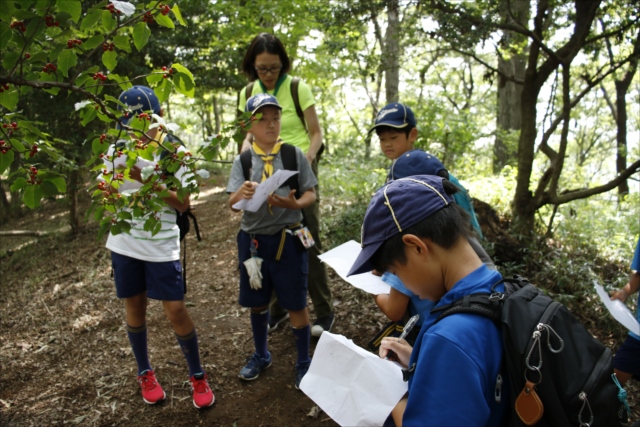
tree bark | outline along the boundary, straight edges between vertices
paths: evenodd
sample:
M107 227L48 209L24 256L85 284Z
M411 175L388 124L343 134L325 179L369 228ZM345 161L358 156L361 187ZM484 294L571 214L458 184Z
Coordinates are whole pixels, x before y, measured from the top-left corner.
M385 73L385 87L386 103L398 102L399 98L398 87L399 89L399 59L400 55L399 36L399 0L386 0L387 8L387 27L385 35L385 41L382 52L383 65Z
M517 150L513 143L510 144L510 133L521 130L522 114L520 103L522 92L522 85L516 83L511 79L504 78L508 76L519 81L524 80L526 65L526 51L527 39L523 35L504 29L500 44L502 48L501 54L498 55L498 62L499 80L497 92L497 103L498 107L496 129L496 135L493 153L493 173L499 173L506 165L515 165L517 158ZM514 20L523 27L527 26L530 14L530 1L515 1L506 3L504 7L504 19L508 22Z
M518 173L514 198L512 205L513 222L511 228L515 235L528 236L534 232L535 224L535 214L537 209L548 202L541 194L537 201L530 189L535 151L535 144L537 129L537 101L541 87L555 70L561 65L568 67L584 45L601 1L597 0L575 0L575 23L571 37L565 44L556 51L550 50L544 43L543 33L546 25L545 20L553 16L549 11L549 2L545 0L539 0L532 33L532 43L529 53L521 100L522 118L522 128L518 143ZM538 66L538 61L541 51L545 52L546 58L542 64ZM542 179L549 179L548 175L554 173L551 167Z

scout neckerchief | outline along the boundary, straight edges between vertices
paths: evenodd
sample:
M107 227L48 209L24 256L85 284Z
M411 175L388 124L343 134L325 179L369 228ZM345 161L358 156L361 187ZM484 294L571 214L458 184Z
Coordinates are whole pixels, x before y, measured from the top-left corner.
M263 182L270 177L273 173L273 161L279 152L283 141L280 138L268 154L267 155L254 141L252 146L254 151L264 162L264 166L262 175L261 182Z
M254 141L252 146L255 153L263 160L264 164L261 182L263 182L270 177L273 173L273 161L279 152L283 141L280 138L268 154L267 155ZM273 214L270 203L268 206L269 213Z
M282 74L284 75L280 76L276 83L274 91L273 96L277 98L277 94L281 85L286 79L288 75L286 74ZM269 92L260 79L258 79L259 84L264 94Z

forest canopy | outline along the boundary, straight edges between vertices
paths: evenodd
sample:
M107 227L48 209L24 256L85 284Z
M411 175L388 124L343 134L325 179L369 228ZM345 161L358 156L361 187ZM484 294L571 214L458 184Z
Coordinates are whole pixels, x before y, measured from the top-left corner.
M346 159L356 157L376 168L385 167L367 131L378 111L387 103L399 101L411 106L418 117L418 147L434 153L473 189L493 180L508 179L509 189L490 202L511 215L511 232L520 235L551 230L560 206L606 194L611 203L637 203L640 162L640 87L637 66L640 55L640 5L633 2L585 0L548 2L482 0L473 2L448 1L354 0L344 2L287 0L279 2L244 1L134 2L117 1L27 0L3 2L0 18L0 164L3 220L20 215L24 208L37 208L43 198L63 197L74 207L78 189L94 184L95 217L102 221L103 232L111 225L126 232L128 218L121 208L130 201L103 200L94 180L101 170L101 158L118 139L129 139L124 154L129 168L138 156L151 156L150 150L115 126L121 116L118 93L134 84L151 85L164 105L166 126L175 128L194 154L174 160L206 177L205 169L232 159L242 132L236 121L237 94L248 81L239 69L248 43L259 32L272 32L283 41L293 61L292 73L312 86L328 153L331 176L352 166ZM150 202L147 227L155 228L154 205ZM129 130L140 135L150 126L142 121ZM81 212L72 207L71 224L77 229ZM366 197L372 186L363 184L360 196ZM151 184L144 191L159 191Z

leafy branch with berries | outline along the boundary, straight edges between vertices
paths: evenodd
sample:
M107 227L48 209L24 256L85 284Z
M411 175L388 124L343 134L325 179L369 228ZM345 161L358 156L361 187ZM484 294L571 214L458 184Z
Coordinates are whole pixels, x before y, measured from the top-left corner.
M64 92L78 94L84 101L75 104L78 125L88 126L97 118L103 129L84 141L93 153L86 166L103 177L92 193L96 202L95 217L100 221L102 232L110 225L117 232L129 230L131 214L146 218L145 228L155 230L159 228L158 213L163 207L161 201L171 189L180 197L198 192L198 179L206 174L196 166L198 161L211 160L233 139L239 140L238 128L227 129L232 137L219 135L199 149L199 158L173 144L161 142L148 131L157 127L165 131L171 126L158 117L154 120L143 113L127 124L122 123L124 106L111 93L128 89L135 84L144 84L152 87L163 104L174 91L191 98L195 93L195 81L190 71L179 63L173 63L134 77L118 74L115 70L119 62L128 55L134 55L145 47L151 34L150 24L170 29L185 24L177 4L172 6L158 1L135 5L124 1L101 1L88 8L79 0L51 0L38 2L4 1L0 10L0 49L3 53L0 69L0 175L3 181L10 183L11 192L18 192L25 206L37 208L43 198L66 192L66 178L63 171L55 169L62 159L70 160L54 143L56 136L49 133L42 123L25 115L23 106L35 90L54 96ZM153 162L153 166L143 169L144 185L135 195L121 195L112 191L131 178L132 169L140 159ZM190 172L190 178L184 182L173 176L180 167ZM113 163L105 175L104 161Z

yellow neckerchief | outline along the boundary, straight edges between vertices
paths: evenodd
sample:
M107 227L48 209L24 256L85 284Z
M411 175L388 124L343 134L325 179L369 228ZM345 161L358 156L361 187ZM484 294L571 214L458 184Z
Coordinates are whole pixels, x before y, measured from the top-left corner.
M278 141L272 149L269 154L265 153L254 141L252 146L254 151L263 161L264 165L261 182L263 182L270 177L273 173L273 161L276 155L279 153L282 143L281 139L278 139Z

